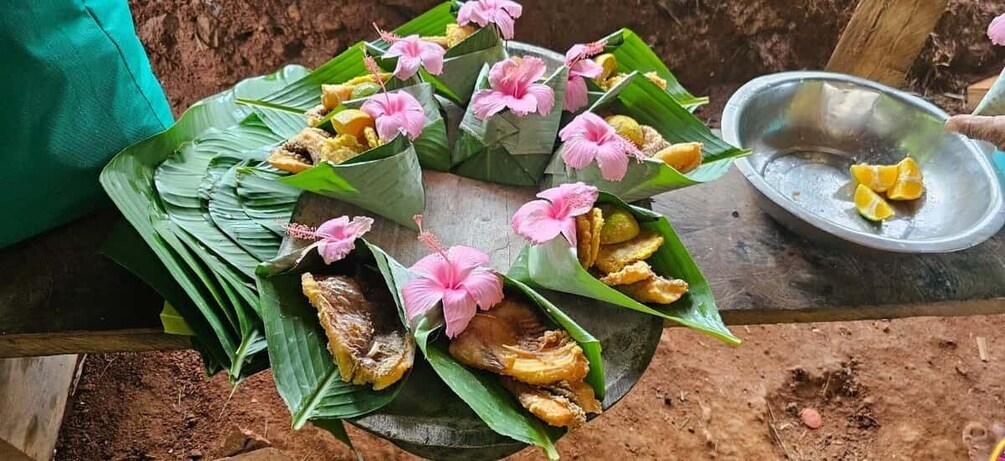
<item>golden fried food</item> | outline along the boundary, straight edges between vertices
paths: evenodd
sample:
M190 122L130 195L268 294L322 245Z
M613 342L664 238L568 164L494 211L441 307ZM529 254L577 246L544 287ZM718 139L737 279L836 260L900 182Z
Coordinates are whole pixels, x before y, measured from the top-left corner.
M386 286L377 280L380 276L372 276L374 280L340 276L316 276L306 273L301 276L302 291L318 312L318 317L328 339L328 347L338 368L343 381L361 385L367 383L372 384L374 390L383 389L399 381L412 366L414 358L414 345L398 317L396 307Z
M363 131L364 137L366 141L366 148L371 149L378 147L384 143L384 141L380 140L378 135L375 129L370 127L366 127Z
M507 298L489 311L480 312L474 316L464 331L452 340L449 347L449 353L462 364L516 379L527 384L548 385L564 381L574 382L583 380L589 371L589 363L579 345L563 330L548 330L531 306L521 301Z
M326 139L322 145L321 150L320 160L330 162L336 164L340 164L355 157L369 149L362 145L355 136L345 134L341 134L332 138Z
M643 140L641 148L642 152L648 157L652 157L658 152L663 149L670 146L670 143L653 127L646 125L642 125L641 127L643 134Z
M598 84L605 82L609 78L617 72L618 66L616 57L610 53L604 53L594 58L594 60L602 69L600 75L595 79Z
M305 116L307 120L308 126L314 127L320 124L321 122L330 111L323 106L325 105L319 104L305 112Z
M457 45L476 32L479 29L471 25L461 26L455 23L451 23L446 26L446 44L445 48L451 48Z
M685 174L699 167L702 162L702 154L703 144L699 142L674 143L658 152L652 157L662 161L679 172Z
M637 236L639 232L639 226L637 221L630 211L613 205L605 205L598 206L601 210L604 221L600 234L600 244L605 245L619 243L629 240Z
M600 244L600 234L604 224L604 220L602 212L599 208L594 208L585 214L576 217L577 243L577 256L582 266L587 269L593 266L599 250Z
M353 86L358 85L364 83L378 83L387 82L390 78L392 74L388 72L380 72L379 75L379 81L373 74L368 74L356 77L349 80L345 84Z
M601 413L601 403L595 399L592 387L583 382L572 384L563 382L552 386L533 386L508 378L503 378L502 385L516 397L521 405L537 417L549 425L573 429L585 425L587 413Z
M661 276L654 276L652 278L629 285L615 287L620 291L632 298L642 303L670 304L676 301L686 293L689 287L686 281L675 279L667 279Z
M429 42L434 43L444 48L449 48L448 43L449 45L449 39L445 36L427 36L422 38L423 40Z
M595 265L601 271L608 274L618 272L628 265L636 262L645 260L652 256L664 242L663 237L657 233L650 230L642 230L635 238L618 244L600 246Z
M298 173L312 167L320 160L322 143L331 138L329 134L323 130L312 128L306 128L272 151L268 159L269 163L281 170L293 173Z
M614 128L618 135L633 143L637 147L641 147L644 137L640 124L634 118L623 115L612 115L605 118L605 121Z
M617 272L610 273L600 278L600 281L607 285L612 286L628 285L649 279L655 276L649 264L644 261L638 261L626 266Z
M374 118L364 111L357 109L348 109L335 113L331 118L331 122L335 132L341 135L350 135L355 137L362 142L365 141L363 134L365 128L375 128L375 122Z
M355 85L348 84L342 83L344 84L321 84L322 94L322 105L327 111L331 111L346 101L351 100Z
M667 89L668 85L667 81L658 75L655 71L651 71L644 74L645 77L652 82L665 91Z

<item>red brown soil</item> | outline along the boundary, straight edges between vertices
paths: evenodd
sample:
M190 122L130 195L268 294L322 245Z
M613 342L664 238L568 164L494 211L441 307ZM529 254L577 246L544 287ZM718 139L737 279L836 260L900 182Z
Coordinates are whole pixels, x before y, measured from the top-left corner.
M733 330L747 341L739 348L729 348L682 329L666 330L651 367L627 398L603 416L562 440L558 447L567 459L927 459L963 459L966 454L959 435L966 420L1005 420L1005 389L1003 316L739 327ZM329 435L310 426L296 433L268 372L249 378L233 392L222 375L206 380L194 352L95 355L88 357L57 446L56 460L148 460L211 458L222 455L220 445L234 426L254 430L298 459L351 459L349 452ZM726 2L598 0L567 1L525 0L525 18L518 23L519 38L559 49L596 38L622 25L633 28L654 45L685 85L697 93L711 94L714 104L699 114L716 125L722 105L736 85L753 76L774 71L823 67L854 7L854 0L771 0ZM440 0L376 0L368 2L249 0L195 0L133 3L136 25L177 114L199 99L230 86L242 78L269 72L288 62L316 66L355 41L372 35L371 20L390 28ZM999 71L1005 52L993 50L982 33L993 14L1005 12L1005 1L954 0L909 76L908 86L956 112L966 84ZM387 442L350 428L350 433L368 459L410 458ZM810 431L797 417L803 408L814 408L823 416L822 428ZM990 361L980 361L975 341L978 335L989 339ZM538 459L540 454L528 449L515 459Z

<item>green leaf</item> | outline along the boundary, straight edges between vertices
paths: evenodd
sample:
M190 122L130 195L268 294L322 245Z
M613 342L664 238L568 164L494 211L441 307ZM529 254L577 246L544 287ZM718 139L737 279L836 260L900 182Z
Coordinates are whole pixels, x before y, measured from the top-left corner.
M454 149L454 173L471 178L498 183L523 186L536 185L540 180L550 159L561 120L563 99L567 77L567 69L561 66L544 83L553 89L555 96L555 107L546 117L535 114L519 117L508 110L480 121L469 107L460 125L460 134ZM480 72L478 89L487 88L489 68L486 64Z
M397 35L404 37L410 35L418 35L422 37L444 35L446 25L452 23L456 22L454 10L457 5L457 1L447 1L432 8L395 29L392 31ZM369 42L370 46L380 50L385 50L391 45L378 38L377 40Z
M374 252L366 242L359 241L350 257L327 267L315 251L308 252L298 264L299 252L288 254L262 264L256 271L270 359L277 390L290 410L294 429L300 429L306 422L349 418L366 414L382 407L391 401L407 380L407 376L400 382L386 389L375 391L368 385L357 385L343 381L338 369L327 347L327 337L318 320L317 312L302 293L301 276L304 272L323 273L339 272L352 273L359 264L372 264ZM388 258L382 251L381 258ZM388 287L395 294L393 286Z
M224 171L210 192L209 213L213 223L223 232L259 262L274 258L278 253L282 238L274 232L252 220L240 203L237 190L238 170L247 167L249 161L230 157L221 156L211 160L210 170L222 168Z
M298 189L283 184L279 179L288 175L288 173L278 170L266 162L257 163L253 162L248 166L237 169L237 195L242 208L249 218L278 236L284 236L285 232L282 224L289 222L296 203L301 193Z
M425 207L425 197L422 182L422 172L413 146L405 137L399 136L392 141L341 164L335 165L329 162L324 162L308 170L282 179L284 183L303 190L335 198L371 211L412 229L418 228L412 220L413 215L422 213Z
M676 78L659 57L635 32L630 29L624 28L609 35L602 40L606 40L605 52L614 54L621 72L629 73L636 71L642 74L653 71L668 82L666 92L681 105L691 110L709 102L707 97L696 97L682 87Z
M233 306L218 277L202 257L209 253L193 238L179 227L168 215L154 185L156 168L170 156L186 154L192 148L191 144L209 131L235 126L251 114L250 108L238 106L235 101L238 97L259 98L305 75L307 70L299 66L289 66L274 74L244 81L227 91L198 102L185 112L171 128L126 149L113 158L101 173L100 182L108 195L184 293L189 302L168 298L197 334L196 342L212 353L212 361L207 361L207 369L211 371L219 366L231 370L233 379L239 379L263 367L262 360L248 355L261 346L251 329L242 331ZM147 282L154 279L152 266L130 265L129 268ZM248 293L235 287L227 287L235 299L242 299ZM199 181L203 178L205 170L195 176Z
M750 154L749 150L740 149L730 145L716 136L698 119L657 86L637 73L633 73L590 107L589 111L596 113L613 113L631 116L642 124L653 126L669 143L698 142L703 143L703 162L698 168L686 174L681 173L657 159L647 158L640 162L630 162L625 177L619 181L610 181L603 179L599 166L594 162L582 169L577 170L567 166L562 158L564 144L559 148L546 169L545 186L581 181L613 194L628 202L632 202L670 191L718 179L728 171L734 159Z
M709 335L730 344L739 344L740 340L734 336L721 321L711 290L705 278L665 217L651 211L629 205L612 195L602 192L597 204L609 204L630 210L639 222L640 228L651 230L663 236L665 244L647 261L658 275L684 280L690 285L688 293L671 305L653 306L643 304L604 284L583 269L578 260L574 248L560 236L542 245L529 245L525 247L509 272L510 276L529 285L582 296L667 319Z
M479 72L485 65L490 66L508 57L503 43L494 27L486 27L479 30L458 44L448 50L444 58L443 70L440 75L422 74L423 80L431 82L441 94L461 105L468 105L479 76Z

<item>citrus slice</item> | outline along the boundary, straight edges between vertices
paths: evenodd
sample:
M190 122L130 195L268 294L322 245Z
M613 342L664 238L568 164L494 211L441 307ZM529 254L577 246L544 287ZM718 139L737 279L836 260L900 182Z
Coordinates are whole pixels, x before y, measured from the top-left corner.
M357 99L367 97L375 94L381 90L381 88L377 83L364 82L356 85L352 91L351 95L351 99Z
M630 211L610 205L600 205L604 221L603 226L600 231L600 244L604 245L622 243L636 237L641 232L638 223Z
M348 109L337 113L331 117L331 121L335 131L339 134L351 135L361 140L365 128L370 127L375 127L374 119L367 113L357 109Z
M893 209L880 195L863 184L858 184L855 191L854 198L855 205L859 213L864 217L872 221L881 221L891 217L895 214Z
M898 173L898 167L895 165L879 165L857 164L851 166L850 171L852 178L859 183L864 185L876 192L885 192L895 184Z
M605 118L605 121L612 126L619 135L630 141L638 147L643 146L644 135L640 124L633 118L623 115L613 115Z
M892 200L913 200L918 198L924 193L923 176L920 167L912 158L908 157L897 164L897 177L895 182L890 188L887 193L888 198Z
M602 70L601 74L595 79L598 81L604 82L617 71L618 65L616 57L610 53L605 53L594 58L594 61L601 66Z

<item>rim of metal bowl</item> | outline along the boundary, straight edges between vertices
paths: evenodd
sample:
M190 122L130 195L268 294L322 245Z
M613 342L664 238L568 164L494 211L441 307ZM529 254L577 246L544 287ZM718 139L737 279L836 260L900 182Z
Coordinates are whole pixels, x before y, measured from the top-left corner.
M976 141L965 139L964 141L985 173L990 178L993 197L991 209L973 228L953 236L919 240L906 240L861 233L806 212L767 183L762 175L757 172L748 157L734 161L740 172L756 190L792 216L834 237L869 248L900 253L943 253L957 251L973 247L992 237L1005 225L1005 202L999 177L990 160ZM948 119L948 114L933 104L921 98L870 80L843 74L818 71L797 71L773 74L757 78L744 85L731 96L725 107L722 120L722 134L725 141L740 147L738 120L742 108L761 90L784 82L817 80L849 83L880 91L943 120Z

